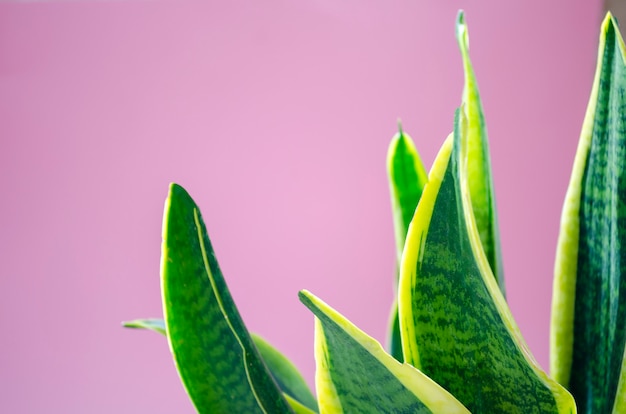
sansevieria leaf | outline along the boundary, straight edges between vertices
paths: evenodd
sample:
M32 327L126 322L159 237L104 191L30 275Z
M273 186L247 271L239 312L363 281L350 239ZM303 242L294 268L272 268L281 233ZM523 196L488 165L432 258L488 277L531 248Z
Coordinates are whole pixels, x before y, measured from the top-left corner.
M389 181L397 256L397 268L399 266L408 228L420 198L423 188L427 181L427 174L416 148L411 138L404 132L399 123L399 131L393 138L390 144L387 157L387 169ZM400 334L396 298L392 305L389 327L388 342L388 347L392 356L402 363L402 347Z
M387 155L387 169L389 181L394 230L398 263L400 262L409 225L412 219L424 187L427 181L427 174L414 143L410 136L403 131L399 124L399 132L392 138Z
M344 317L307 291L300 291L300 300L316 315L315 345L316 369L316 384L320 414L361 413L410 413L414 414L427 413L469 413L465 407L450 394L414 367L399 362L385 352L381 345L356 327Z
M167 334L164 319L152 318L148 318L144 319L138 319L130 321L123 322L123 326L129 328L150 330L161 334L167 337Z
M457 41L462 55L465 80L461 110L464 112L464 117L467 121L466 136L463 142L463 160L466 164L464 168L468 177L470 195L472 208L480 238L486 256L503 295L505 295L505 285L497 214L486 125L477 84L469 55L469 37L463 11L459 11L456 28Z
M255 334L251 334L253 340L262 358L281 390L293 399L313 411L317 411L317 403L306 382L295 366L290 360L263 338Z
M580 413L626 413L626 369L624 360L626 339L626 81L625 46L614 19L609 13L602 24L596 74L580 138L562 215L554 278L551 338L551 373L555 379L567 386L576 399Z
M454 136L447 139L435 160L408 234L401 268L399 304L400 323L405 361L418 368L452 394L471 411L477 413L575 413L575 407L572 397L566 390L546 375L535 362L523 340L494 277L482 245L471 205L468 176L462 168L465 164L462 147L467 138L468 121L461 110L456 114Z
M251 332L251 337L263 361L266 365L281 391L285 394L289 403L297 414L299 412L293 407L298 404L305 408L309 412L317 412L317 406L316 400L301 374L290 360L268 342L260 336ZM129 328L144 329L151 330L166 336L167 334L164 319L140 319L124 322L123 325Z
M168 341L179 373L187 391L197 410L202 413L287 413L292 411L261 359L234 304L219 267L198 208L186 191L176 184L172 184L165 207L161 266L163 306Z

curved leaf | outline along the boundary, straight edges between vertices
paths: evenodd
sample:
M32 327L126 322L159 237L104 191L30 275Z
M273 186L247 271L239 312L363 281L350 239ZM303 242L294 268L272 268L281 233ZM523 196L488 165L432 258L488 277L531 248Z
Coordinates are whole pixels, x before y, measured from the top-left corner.
M404 133L399 122L399 132L393 137L389 147L387 158L387 169L389 181L397 256L397 266L399 266L408 228L413 216L424 186L427 181L427 175L420 157L411 137ZM390 352L398 361L402 362L402 348L397 311L397 298L392 305L389 327L388 342L388 348ZM397 284L397 270L395 283Z
M290 397L311 410L317 411L317 403L315 398L302 376L292 362L259 335L251 334L253 340L262 358L280 389Z
M172 183L165 208L161 268L164 317L170 345L179 374L192 401L200 413L232 413L237 412L256 413L286 413L292 411L263 363L233 302L219 267L198 208L192 199L182 187Z
M468 124L461 111L457 111L455 122L454 143L451 137L446 140L433 166L409 231L401 268L399 304L400 321L405 361L418 368L451 393L473 413L575 413L575 406L571 396L559 385L542 372L530 354L513 319L494 277L482 246L471 206L467 175L462 172L461 144Z
M470 413L453 396L415 368L407 364L400 363L384 351L379 343L367 335L322 301L307 291L300 291L299 298L316 316L316 339L315 350L317 366L316 381L320 413L451 413Z
M576 399L581 413L626 413L626 370L624 366L626 335L626 120L626 49L613 17L609 13L602 24L596 74L562 214L554 280L551 335L551 372L555 379L567 386Z
M153 331L161 334L165 336L167 335L166 330L165 323L163 319L151 318L145 319L138 319L130 321L124 322L122 324L124 327L138 329L144 329Z
M462 142L462 162L466 164L462 167L468 176L471 205L482 245L493 273L504 296L505 294L505 285L496 206L486 125L483 113L480 97L469 54L469 37L463 11L459 11L456 28L457 38L463 61L465 80L461 109L467 122L467 127L464 132L466 134Z

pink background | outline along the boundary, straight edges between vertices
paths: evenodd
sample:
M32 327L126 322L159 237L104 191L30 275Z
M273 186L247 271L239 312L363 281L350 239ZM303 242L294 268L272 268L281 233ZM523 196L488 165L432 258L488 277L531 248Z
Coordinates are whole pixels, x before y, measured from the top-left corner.
M297 300L298 289L310 289L379 340L384 340L392 290L394 247L385 168L386 150L399 118L416 141L427 167L452 126L453 112L462 97L462 68L454 36L456 9L465 7L470 30L472 54L489 127L510 307L538 361L547 368L552 269L561 206L592 81L601 13L599 2L583 0L483 2L315 0L298 2L272 1L191 2L122 1L0 4L0 182L3 192L0 208L0 412L103 413L173 413L194 412L177 377L165 339L152 333L121 329L121 320L161 315L159 272L161 215L169 181L185 185L200 205L226 278L247 324L285 352L313 383L313 317Z

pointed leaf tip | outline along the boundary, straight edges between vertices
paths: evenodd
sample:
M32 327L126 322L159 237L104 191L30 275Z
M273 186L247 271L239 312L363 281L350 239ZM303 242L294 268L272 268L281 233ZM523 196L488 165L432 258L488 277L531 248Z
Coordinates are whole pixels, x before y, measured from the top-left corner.
M469 39L467 27L463 10L459 10L457 15L456 26L456 32L457 40L461 49L469 49Z
M316 315L315 352L317 366L316 373L316 382L321 413L384 412L409 412L419 414L444 412L449 413L469 414L468 410L453 396L411 365L400 363L384 351L381 345L320 299L304 289L299 294L300 300Z
M165 205L161 266L161 280L164 317L169 345L182 381L191 399L199 412L214 412L287 413L292 411L264 364L232 300L219 266L198 207L188 193L178 184L170 184L169 195Z

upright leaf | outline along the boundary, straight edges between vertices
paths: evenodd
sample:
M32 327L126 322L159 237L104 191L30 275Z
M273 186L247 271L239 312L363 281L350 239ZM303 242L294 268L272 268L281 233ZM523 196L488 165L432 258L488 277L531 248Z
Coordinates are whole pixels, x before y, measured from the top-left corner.
M387 157L387 167L389 182L397 256L397 266L399 266L409 225L412 219L424 186L427 181L427 175L417 150L411 138L404 132L399 123L399 131L393 138L390 144ZM389 327L388 341L390 352L398 361L402 361L402 347L398 321L397 302L397 297L392 305Z
M482 245L493 273L504 296L505 294L505 286L496 206L486 125L478 89L469 55L469 37L463 11L459 11L457 22L457 40L462 55L465 79L465 83L461 108L467 121L466 135L462 142L461 154L464 170L468 176L471 205Z
M165 208L161 267L164 316L168 340L178 371L192 401L200 413L287 413L292 411L263 363L233 302L219 267L198 208L192 199L182 187L172 183Z
M387 168L390 190L397 258L399 264L401 258L408 229L424 187L427 181L427 174L413 141L409 135L405 133L399 124L399 132L392 138L387 155Z
M319 405L322 414L359 413L469 413L466 408L445 390L412 366L400 363L384 351L380 344L360 330L345 318L309 292L300 291L300 299L316 316L316 336L315 350L317 367L316 377Z
M418 368L451 393L473 413L574 413L575 407L572 398L563 388L544 374L533 359L517 328L495 279L481 243L471 204L468 177L463 168L461 145L468 123L462 111L458 111L455 121L454 144L451 137L446 140L433 166L409 231L401 268L399 304L400 322L405 361Z
M602 25L596 74L562 214L554 280L551 335L551 372L555 379L567 386L574 396L581 413L626 413L626 372L624 358L626 339L626 83L625 46L614 19L608 13Z

